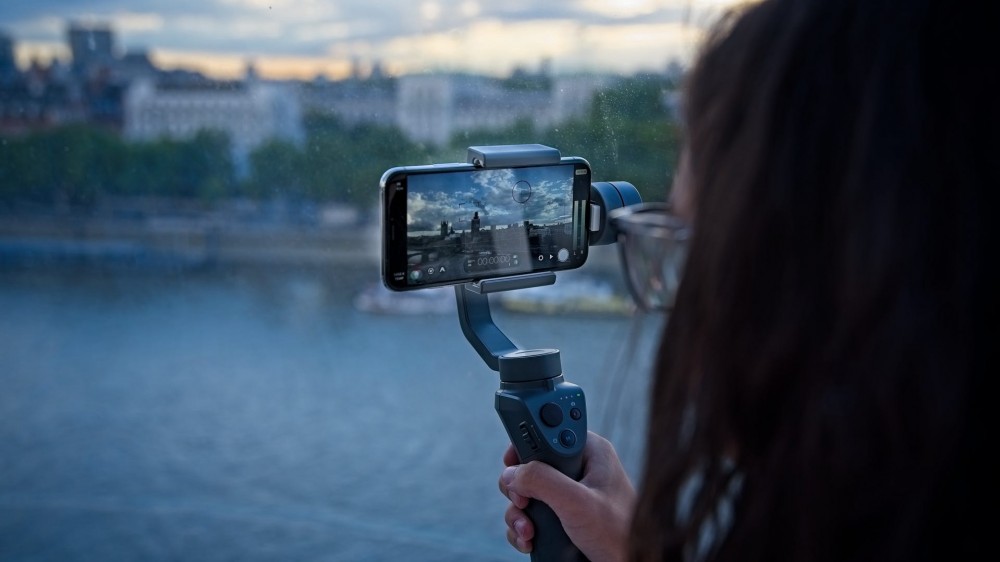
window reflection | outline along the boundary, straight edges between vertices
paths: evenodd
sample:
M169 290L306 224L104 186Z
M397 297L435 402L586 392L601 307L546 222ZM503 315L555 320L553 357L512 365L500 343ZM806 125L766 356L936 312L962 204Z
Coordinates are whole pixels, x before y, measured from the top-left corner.
M680 140L673 116L686 53L697 31L678 8L632 3L617 12L598 2L569 8L491 7L479 2L364 3L338 12L336 3L206 1L181 15L168 3L139 3L131 13L103 12L99 3L44 3L7 9L0 19L0 309L0 543L11 558L96 559L196 558L516 560L501 534L503 502L494 481L506 438L491 406L497 380L462 337L447 293L389 294L379 285L378 179L392 166L463 161L467 145L542 143L591 161L595 180L629 180L647 200L664 200ZM594 248L585 268L561 275L554 286L495 299L494 316L513 339L528 346L560 348L566 376L589 391L594 429L623 436L619 450L636 468L641 451L627 436L641 434L645 362L661 319L633 317L614 248ZM627 27L636 16L648 18L641 29Z

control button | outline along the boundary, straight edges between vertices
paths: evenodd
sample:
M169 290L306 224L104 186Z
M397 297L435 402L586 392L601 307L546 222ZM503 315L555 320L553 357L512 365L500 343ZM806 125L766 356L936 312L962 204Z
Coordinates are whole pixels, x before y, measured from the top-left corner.
M519 426L521 433L522 438L527 446L533 451L538 449L538 445L532 437L529 429L526 423L522 422Z
M550 427L557 427L563 422L563 412L559 405L551 402L543 406L540 411L540 415L543 422Z
M562 431L559 436L559 440L562 445L567 448L571 448L575 445L577 441L577 437L573 431L567 429Z
M580 420L582 417L582 411L578 408L571 408L570 413L570 417L574 420Z

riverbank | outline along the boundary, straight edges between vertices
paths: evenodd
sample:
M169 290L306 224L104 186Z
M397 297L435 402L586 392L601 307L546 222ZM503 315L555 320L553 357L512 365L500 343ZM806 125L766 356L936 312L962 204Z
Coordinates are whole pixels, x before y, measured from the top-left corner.
M0 264L58 264L185 268L216 267L378 267L380 255L378 222L370 219L347 224L297 224L286 221L245 221L209 214L189 214L173 216L142 216L138 217L63 215L0 215ZM618 257L614 246L593 247L585 270L599 274L618 274Z
M239 222L207 216L125 218L73 216L5 216L0 219L0 258L3 262L124 264L145 265L173 265L191 267L216 265L221 266L270 265L328 266L340 264L377 265L379 255L377 226L371 224L331 227Z

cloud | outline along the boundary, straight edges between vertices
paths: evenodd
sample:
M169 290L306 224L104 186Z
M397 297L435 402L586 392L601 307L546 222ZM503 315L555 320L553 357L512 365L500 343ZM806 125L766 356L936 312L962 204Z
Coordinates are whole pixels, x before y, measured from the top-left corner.
M563 166L522 170L498 169L457 173L411 176L408 185L408 228L412 231L436 231L442 221L447 222L457 230L468 230L475 213L479 214L482 228L487 228L494 225L507 226L527 220L537 224L551 223L570 214L572 206L573 166ZM525 197L516 185L521 181L527 181L531 186L530 197Z
M168 53L171 59L182 63L184 53L190 53L190 61L205 53L218 62L225 56L236 62L251 58L289 61L298 56L300 69L308 62L319 68L341 68L342 62L361 57L402 73L437 69L464 70L503 76L516 66L533 65L544 58L552 59L555 71L598 70L630 71L664 67L671 58L689 58L702 27L690 15L692 6L712 5L724 0L627 0L611 3L600 0L568 0L564 2L454 0L136 0L35 0L6 3L0 17L0 28L23 45L56 49L65 44L66 23L73 20L110 23L117 33L118 44L125 49L144 48ZM280 64L260 65L276 69Z

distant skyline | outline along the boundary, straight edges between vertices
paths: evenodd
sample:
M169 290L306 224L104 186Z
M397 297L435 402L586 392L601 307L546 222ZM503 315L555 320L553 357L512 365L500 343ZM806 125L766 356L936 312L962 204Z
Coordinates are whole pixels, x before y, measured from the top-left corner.
M390 75L432 71L465 71L502 77L518 67L535 72L547 60L553 73L663 71L671 60L688 63L706 27L731 0L565 0L558 1L506 0L499 2L471 0L4 0L0 30L16 41L18 62L23 68L33 59L70 61L65 32L70 22L111 25L119 52L148 50L154 63L163 68L187 68L220 78L237 77L251 61L262 77L308 79L320 74L335 79L347 77L356 63L365 72L376 62Z

